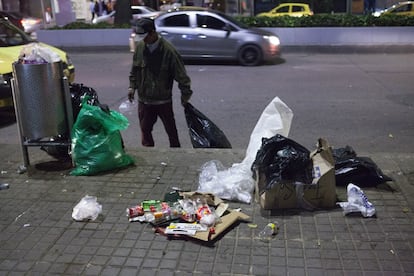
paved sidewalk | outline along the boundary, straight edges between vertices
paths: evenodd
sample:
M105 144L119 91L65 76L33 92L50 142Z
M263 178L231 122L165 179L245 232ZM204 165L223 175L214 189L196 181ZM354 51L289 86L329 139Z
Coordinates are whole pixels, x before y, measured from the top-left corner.
M0 191L0 275L216 275L414 275L414 155L378 153L357 155L371 157L386 175L395 179L388 185L396 191L382 188L362 188L377 210L377 218L363 218L359 215L344 216L341 209L317 211L291 210L270 213L261 211L258 204L229 203L231 208L239 208L252 218L250 223L241 222L211 246L183 240L169 240L164 236L155 233L149 224L136 222L130 224L125 214L125 209L147 199L159 199L174 186L194 191L198 185L198 175L201 165L215 158L228 167L243 160L244 151L233 150L155 149L126 149L136 160L136 165L126 169L95 176L69 176L66 164L57 162L36 147L30 148L30 160L32 165L27 173L17 174L17 167L22 164L22 156L18 145L0 145L0 183L9 183L10 189ZM72 219L72 209L85 194L96 196L103 207L102 215L94 222L77 222ZM264 243L257 238L258 233L269 221L277 221L281 230L270 243ZM337 193L341 200L346 200L345 189L337 187Z

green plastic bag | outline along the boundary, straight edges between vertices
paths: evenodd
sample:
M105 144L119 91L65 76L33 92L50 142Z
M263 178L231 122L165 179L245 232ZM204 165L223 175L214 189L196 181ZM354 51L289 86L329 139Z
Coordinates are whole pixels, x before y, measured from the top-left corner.
M73 126L71 135L72 151L72 157L76 167L69 173L72 175L93 175L102 172L126 167L134 163L134 160L128 155L124 151L122 138L120 132L128 127L129 123L127 118L123 115L115 111L109 109L105 110L98 106L88 104L84 101L75 123Z

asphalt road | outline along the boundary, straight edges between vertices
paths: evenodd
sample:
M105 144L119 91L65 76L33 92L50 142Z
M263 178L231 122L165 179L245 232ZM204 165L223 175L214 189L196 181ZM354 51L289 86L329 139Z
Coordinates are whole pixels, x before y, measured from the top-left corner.
M414 91L413 86L414 54L339 54L328 54L300 52L296 53L284 53L282 63L251 67L242 67L235 64L223 64L187 63L187 70L192 80L193 96L191 100L192 104L206 115L224 131L234 148L245 149L249 142L250 135L263 110L272 99L277 96L291 108L294 115L289 137L312 151L319 136L326 138L333 147L338 148L350 145L358 152L414 152ZM68 51L76 67L76 82L93 87L98 93L100 102L107 104L113 109L117 109L122 102L126 100L129 73L132 57L131 53L119 51L95 52ZM183 147L192 148L178 90L175 84L174 91L174 100L177 125ZM129 128L122 132L126 147L140 147L140 142L137 118L135 114L126 114L130 122ZM0 143L18 143L16 123L0 127ZM168 148L167 138L160 121L156 125L154 132L156 147Z

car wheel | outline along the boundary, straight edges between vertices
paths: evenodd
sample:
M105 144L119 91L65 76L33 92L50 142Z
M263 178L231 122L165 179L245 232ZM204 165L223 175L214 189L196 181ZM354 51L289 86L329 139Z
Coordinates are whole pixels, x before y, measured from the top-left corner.
M262 60L262 54L261 50L258 46L252 45L246 45L241 48L238 55L238 60L241 65L246 66L257 66Z

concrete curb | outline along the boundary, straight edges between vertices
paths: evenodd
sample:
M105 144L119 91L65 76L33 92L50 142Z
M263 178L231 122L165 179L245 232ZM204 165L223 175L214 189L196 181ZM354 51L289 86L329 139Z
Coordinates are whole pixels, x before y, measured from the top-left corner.
M280 38L283 47L290 46L364 46L390 47L391 46L405 46L414 47L414 27L356 27L342 28L333 27L329 28L262 28L277 34ZM128 46L128 41L131 31L128 29L88 29L84 30L78 29L76 30L39 30L37 33L38 40L52 45L58 47L101 47Z

